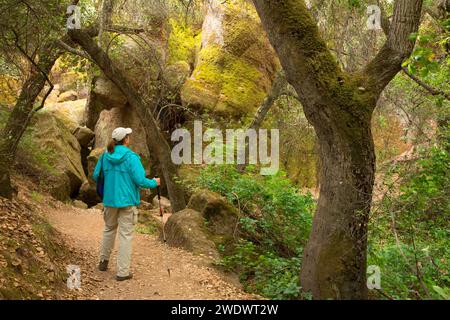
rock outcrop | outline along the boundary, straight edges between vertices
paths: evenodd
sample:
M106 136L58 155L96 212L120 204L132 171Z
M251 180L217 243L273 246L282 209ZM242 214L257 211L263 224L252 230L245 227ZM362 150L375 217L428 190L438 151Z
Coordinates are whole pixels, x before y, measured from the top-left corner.
M73 133L73 134L77 139L80 144L81 147L88 147L92 141L94 139L95 135L93 131L86 127L80 127L77 127Z
M38 164L44 173L40 178L40 182L43 188L47 190L52 196L59 200L67 200L76 195L79 191L80 187L87 178L83 169L80 152L81 147L78 141L63 121L52 114L52 112L45 110L36 114L33 118L31 126L33 146L36 150L34 155Z
M168 220L165 226L165 230L167 237L167 243L172 246L180 247L199 255L203 255L206 257L213 259L218 259L219 255L215 244L212 240L208 238L208 232L206 229L203 216L200 212L190 209L184 209L171 216Z
M116 107L110 110L103 110L97 123L95 129L95 148L105 148L111 139L112 132L115 128L120 126L125 127L129 127L133 129L133 133L131 137L130 144L133 151L140 155L145 165L147 165L150 157L150 153L147 145L145 131L136 113L130 110L130 108L120 108Z
M158 208L159 211L159 206L160 204L164 212L171 212L172 210L170 200L165 197L161 196L161 197L160 201L157 196L155 196L152 201L152 204L154 208Z
M61 103L62 102L73 101L78 100L78 94L77 92L73 90L69 90L69 91L64 92L59 95L57 99L57 102Z
M202 213L202 215L207 222L209 231L213 233L216 236L224 237L222 240L229 240L225 238L233 237L236 230L236 225L238 221L238 213L236 209L222 197L217 193L207 190L201 190L192 195L188 204L188 208L195 210Z
M83 125L84 121L84 114L86 106L86 99L80 99L80 100L61 102L63 103L49 103L44 107L45 111L51 114L62 121L69 131L74 132L79 126Z
M213 192L206 190L200 190L193 195L190 200L187 208L170 216L165 227L165 231L167 236L167 243L173 246L180 247L198 254L203 255L212 259L216 259L220 256L217 249L218 245L225 245L232 244L235 238L239 216L237 210L232 206L221 196Z
M263 100L272 83L275 73L279 67L279 63L252 6L241 1L212 1L203 24L202 37L202 44L194 71L182 88L181 96L184 104L201 110L205 109L219 115L237 118L247 114L253 114Z

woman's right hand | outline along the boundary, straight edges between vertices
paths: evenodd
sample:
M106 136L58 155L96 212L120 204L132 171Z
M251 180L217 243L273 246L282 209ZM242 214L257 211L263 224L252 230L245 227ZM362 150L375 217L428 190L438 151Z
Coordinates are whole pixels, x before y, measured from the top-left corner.
M160 186L160 178L154 178L155 181L156 179L157 185L158 186Z

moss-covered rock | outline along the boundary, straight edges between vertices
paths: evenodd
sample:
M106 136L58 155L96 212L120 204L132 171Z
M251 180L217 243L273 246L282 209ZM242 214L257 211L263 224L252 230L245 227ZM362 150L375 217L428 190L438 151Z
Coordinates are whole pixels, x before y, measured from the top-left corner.
M79 142L62 120L58 119L51 112L45 111L36 114L33 118L29 133L25 138L22 145L27 145L33 150L25 150L32 154L35 161L43 173L40 179L40 183L43 189L47 191L58 200L68 200L72 196L76 195L83 182L87 180L82 164L80 154L81 148ZM27 139L31 140L31 144L27 142Z
M74 101L78 99L78 94L77 92L73 90L69 90L69 91L64 92L59 95L57 101L57 102L61 102Z
M236 229L236 224L238 220L238 213L236 209L217 193L207 190L200 190L191 197L187 207L200 212L207 222L208 228L212 234L227 237L232 237L234 232Z
M199 190L192 196L186 209L172 215L168 220L166 226L167 244L184 248L195 253L214 258L219 256L217 249L220 246L225 245L225 247L233 243L239 216L237 210L222 197L218 194L207 190Z
M123 107L127 102L127 100L123 94L117 86L111 81L103 77L95 77L93 81L93 93L95 94L95 98L101 103L105 106L105 109L110 109L114 107Z
M247 114L253 114L264 98L271 85L275 73L279 67L279 63L273 50L258 20L256 13L252 7L236 0L223 3L214 2L211 6L203 24L202 39L202 45L193 74L186 82L181 93L184 104L211 111L220 115L237 117Z
M217 259L219 256L214 242L208 238L207 233L205 229L203 216L200 212L190 209L184 209L171 216L168 220L165 226L165 230L167 237L167 243L172 246L180 247L199 255L203 255L210 258Z

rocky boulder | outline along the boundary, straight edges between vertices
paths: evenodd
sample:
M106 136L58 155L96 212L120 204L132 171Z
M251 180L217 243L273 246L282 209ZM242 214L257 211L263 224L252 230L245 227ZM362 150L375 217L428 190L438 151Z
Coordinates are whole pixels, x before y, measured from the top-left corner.
M127 102L126 98L118 87L114 83L107 79L103 77L95 77L93 87L93 92L97 100L104 105L106 109L110 109L116 107L124 107Z
M81 186L79 192L78 199L85 203L90 207L94 207L102 201L100 197L98 195L96 191L96 186L95 182L93 182L85 181Z
M88 147L90 143L91 143L95 136L94 132L88 128L86 127L78 127L73 133L73 134L77 139L81 146L82 147Z
M183 61L179 61L169 66L165 70L164 77L168 86L172 90L176 90L182 87L186 79L191 73L191 68L187 62Z
M200 212L208 224L208 228L213 234L226 237L233 237L238 220L238 213L236 209L222 197L218 194L208 190L201 190L193 194L191 197L187 207Z
M79 99L81 100L63 102L61 103L54 103L46 104L45 111L51 114L62 121L67 128L68 128L70 132L74 132L78 127L83 125L84 119L84 114L86 106L86 99Z
M112 131L117 127L129 127L133 129L133 134L131 135L130 148L135 152L140 155L143 161L144 165L147 165L150 157L150 153L147 146L145 132L141 124L140 120L135 111L129 107L125 108L117 108L117 107L110 110L104 110L100 113L100 117L95 127L94 134L95 132L95 148L105 148L111 139Z
M41 177L41 185L45 189L58 200L67 200L78 193L80 187L87 178L83 169L80 153L81 148L78 141L62 120L53 115L53 113L44 109L33 117L30 128L33 145L36 149L34 153L36 161L46 174Z
M218 0L214 0L209 4L209 8L203 24L201 40L202 44L193 73L183 86L181 93L183 103L201 110L210 111L217 115L239 118L247 114L253 114L264 99L279 68L279 63L255 12L253 6L236 0L223 2Z
M165 213L166 212L171 212L172 210L170 200L162 196L161 197L160 202L161 206ZM155 196L152 201L153 207L158 209L159 211L159 201L157 196Z
M167 244L183 248L198 254L215 259L220 256L217 250L218 245L228 245L234 242L236 229L239 216L237 210L232 206L221 196L213 192L206 190L200 190L192 196L186 209L171 215L167 221L166 228Z
M190 209L184 209L171 216L166 223L165 228L167 243L172 246L179 247L192 252L195 254L201 255L214 260L220 257L216 248L216 244L207 237L208 232L205 227L204 218L200 212Z

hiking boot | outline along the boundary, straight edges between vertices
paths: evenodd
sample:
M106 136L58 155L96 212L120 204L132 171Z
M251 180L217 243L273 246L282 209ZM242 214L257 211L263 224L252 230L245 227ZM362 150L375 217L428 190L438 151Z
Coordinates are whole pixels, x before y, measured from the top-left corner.
M123 281L128 280L133 278L133 276L131 272L128 276L116 276L116 280L119 281Z
M106 260L104 260L99 263L99 267L98 267L100 271L107 271L108 267L108 262L110 261Z

